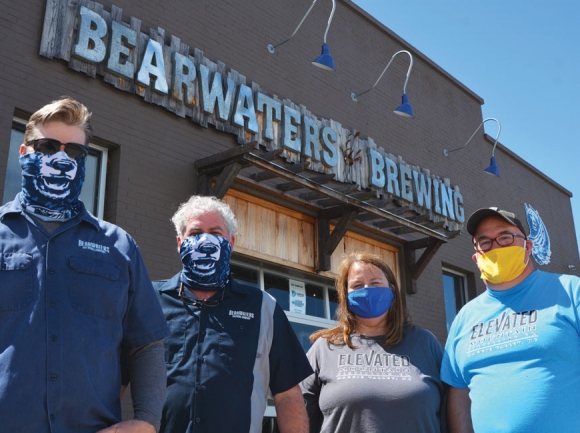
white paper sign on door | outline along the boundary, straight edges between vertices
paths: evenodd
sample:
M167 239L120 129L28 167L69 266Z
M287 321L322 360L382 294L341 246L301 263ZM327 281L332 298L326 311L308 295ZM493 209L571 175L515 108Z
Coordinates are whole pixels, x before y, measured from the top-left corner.
M306 302L305 283L300 281L293 280L289 280L290 298L290 312L301 314L306 314Z

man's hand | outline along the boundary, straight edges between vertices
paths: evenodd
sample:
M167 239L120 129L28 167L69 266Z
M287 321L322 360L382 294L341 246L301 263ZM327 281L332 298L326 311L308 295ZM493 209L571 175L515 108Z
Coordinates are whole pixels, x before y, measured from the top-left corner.
M274 395L274 400L276 409L278 426L281 433L306 433L310 430L304 401L299 385L297 385L284 392Z
M95 433L156 433L155 427L151 424L147 422L139 420L128 420L116 424L109 427L105 429L100 430Z

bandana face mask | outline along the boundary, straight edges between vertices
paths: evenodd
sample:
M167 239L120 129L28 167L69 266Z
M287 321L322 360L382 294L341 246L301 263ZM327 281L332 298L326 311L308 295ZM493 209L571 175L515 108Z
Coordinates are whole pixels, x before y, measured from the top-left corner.
M19 160L22 171L22 191L20 195L21 204L26 211L45 220L60 220L65 221L74 217L81 211L82 205L78 198L80 194L85 176L85 158L80 156L75 159L70 158L63 150L50 155L40 152L34 152L21 155Z
M511 281L520 276L524 271L527 265L525 261L525 255L526 249L519 246L507 246L509 247L497 248L489 251L477 257L477 265L481 272L481 278L486 281L492 284L499 284Z
M348 293L347 298L349 310L361 318L374 318L382 316L391 307L394 296L392 289L388 287L365 287Z
M180 254L182 262L182 270L180 278L185 285L191 288L203 290L218 290L223 288L229 280L230 268L231 245L225 237L204 233L203 234L195 235L188 237L182 241L180 248Z

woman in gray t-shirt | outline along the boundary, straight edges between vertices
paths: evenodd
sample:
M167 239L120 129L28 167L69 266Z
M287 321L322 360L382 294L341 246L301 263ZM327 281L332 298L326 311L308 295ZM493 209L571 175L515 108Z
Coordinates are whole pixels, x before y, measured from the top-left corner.
M394 275L386 262L377 256L369 254L353 254L341 262L336 283L339 298L338 325L334 328L316 332L310 338L313 344L307 355L315 373L302 382L301 386L309 415L310 433L390 433L438 433L446 431L444 403L446 390L438 375L443 352L439 343L430 332L412 325L408 322L403 308L401 294Z

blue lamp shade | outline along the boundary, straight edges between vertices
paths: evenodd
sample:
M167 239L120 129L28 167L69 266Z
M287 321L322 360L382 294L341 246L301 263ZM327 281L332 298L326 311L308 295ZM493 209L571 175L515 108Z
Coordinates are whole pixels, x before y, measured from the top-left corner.
M414 113L412 107L409 102L406 94L402 94L402 103L399 107L394 110L394 113L401 116L406 117L415 118Z
M490 166L484 170L486 172L497 176L500 177L500 170L496 163L496 161L495 157L491 156Z
M334 62L327 44L323 42L322 49L322 54L316 59L311 63L314 65L323 69L331 71L335 70Z

